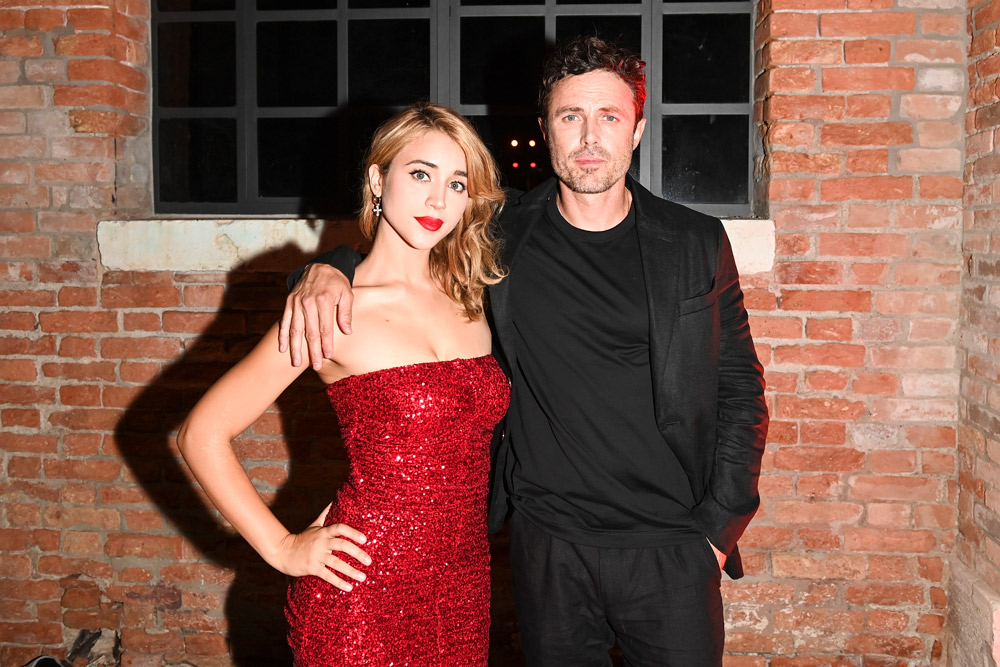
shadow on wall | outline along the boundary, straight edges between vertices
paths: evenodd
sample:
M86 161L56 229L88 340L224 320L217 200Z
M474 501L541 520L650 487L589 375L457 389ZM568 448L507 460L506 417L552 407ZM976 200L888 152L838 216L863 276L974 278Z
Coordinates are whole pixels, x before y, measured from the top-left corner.
M287 577L269 567L239 536L223 528L217 514L190 477L176 449L175 433L194 403L230 367L252 349L263 333L279 318L284 301L284 273L259 271L257 267L294 266L309 259L295 248L283 248L258 257L228 273L224 302L200 336L185 345L185 353L162 371L131 404L114 432L118 447L133 476L171 525L203 555L198 562L186 554L181 562L161 569L162 586L178 589L166 598L180 602L180 591L192 593L183 610L192 629L227 632L230 651L235 663L242 666L291 664L291 655L285 644L283 606ZM275 466L288 459L287 477L266 499L277 517L292 531L303 530L327 504L346 475L346 462L337 431L335 417L316 374L307 371L277 399L275 412L235 441L235 449L253 477L260 479L282 479ZM215 619L219 601L212 596L213 584L226 595L224 624ZM200 314L189 313L194 323Z
M185 553L181 561L161 568L162 581L125 595L150 606L149 613L163 612L174 617L168 627L225 635L234 664L244 667L290 665L292 660L285 638L287 626L282 612L288 578L267 565L240 536L224 528L220 518L189 474L176 448L175 433L193 405L224 372L251 350L265 331L280 318L285 296L285 271L311 259L295 247L284 247L257 257L228 273L224 301L209 324L202 328L196 321L204 313L178 312L178 318L191 317L192 328L202 332L186 344L184 354L164 368L132 402L114 432L118 447L134 478L176 532L196 547L200 557ZM292 531L303 530L331 500L348 472L334 413L317 376L308 369L277 400L275 410L235 441L236 452L254 479L275 480L276 490L265 498L278 518ZM499 667L523 665L511 597L506 536L502 534L493 540L494 611L490 664ZM328 225L320 247L331 248L342 242L356 242L359 237L348 238L354 224ZM224 620L218 618L219 595L224 595ZM287 476L275 468L288 460Z

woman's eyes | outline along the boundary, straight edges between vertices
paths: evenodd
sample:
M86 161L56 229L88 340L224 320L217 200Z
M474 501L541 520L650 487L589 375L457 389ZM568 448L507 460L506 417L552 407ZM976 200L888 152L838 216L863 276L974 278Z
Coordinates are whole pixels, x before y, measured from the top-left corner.
M431 180L430 176L425 170L417 169L410 172L411 176L416 180L422 182L427 182ZM462 193L467 191L467 185L461 181L451 181L448 185L449 188L457 192Z

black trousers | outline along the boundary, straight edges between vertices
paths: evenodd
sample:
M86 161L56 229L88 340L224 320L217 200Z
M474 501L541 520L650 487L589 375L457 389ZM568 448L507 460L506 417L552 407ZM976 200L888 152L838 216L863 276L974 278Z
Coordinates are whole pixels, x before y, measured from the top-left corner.
M608 652L616 640L629 667L721 667L724 639L723 608L720 591L721 573L714 553L706 540L662 547L621 549L583 546L553 538L515 511L510 523L510 547L515 606L528 667L606 667L611 664Z

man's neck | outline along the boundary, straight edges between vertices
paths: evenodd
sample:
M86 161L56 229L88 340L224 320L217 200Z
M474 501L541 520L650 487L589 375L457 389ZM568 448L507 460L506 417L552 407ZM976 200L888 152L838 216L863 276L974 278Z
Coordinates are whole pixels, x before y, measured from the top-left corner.
M625 179L622 179L605 192L593 194L575 193L564 183L560 181L556 202L561 214L572 226L588 231L602 231L613 228L626 218L632 201L631 191L625 186Z

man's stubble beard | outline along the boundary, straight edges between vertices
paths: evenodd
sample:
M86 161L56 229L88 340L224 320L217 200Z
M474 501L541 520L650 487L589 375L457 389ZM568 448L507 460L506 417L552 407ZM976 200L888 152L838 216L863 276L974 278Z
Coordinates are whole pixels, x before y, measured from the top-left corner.
M625 176L631 163L631 154L616 159L609 152L599 148L583 149L570 154L567 159L553 160L552 165L558 179L572 191L581 194L598 194L608 191ZM604 165L590 169L577 169L573 167L573 160L582 155L597 155L605 160ZM606 170L603 177L597 175L602 169Z

